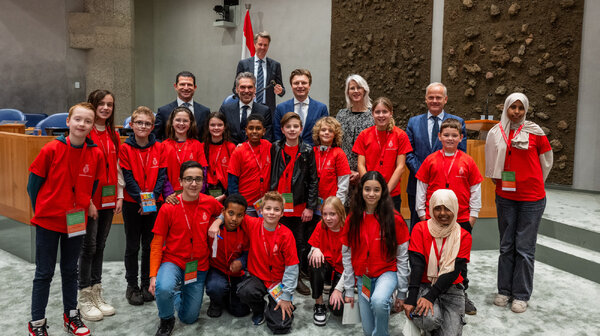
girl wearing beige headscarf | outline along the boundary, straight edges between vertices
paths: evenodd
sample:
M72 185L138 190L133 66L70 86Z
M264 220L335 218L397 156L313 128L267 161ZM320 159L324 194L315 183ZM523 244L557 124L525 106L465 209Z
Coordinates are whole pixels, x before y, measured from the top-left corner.
M409 258L411 269L411 273L409 281L409 292L404 307L407 317L413 321L417 327L429 332L437 329L444 335L459 335L462 331L462 318L464 314L464 288L462 284L463 279L460 273L469 261L472 242L471 235L456 222L458 211L458 200L454 192L449 189L439 189L432 194L430 201L430 209L431 219L417 223L411 233L409 248Z
M551 169L553 161L553 152L548 140L543 131L538 125L525 119L529 104L527 97L521 93L513 93L506 98L500 123L493 127L488 134L485 148L486 166L486 176L492 178L496 186L496 201L500 239L500 253L498 267L498 292L493 303L499 306L506 306L511 298L513 299L511 307L512 312L520 313L525 311L532 292L535 248L538 228L546 203L544 183Z

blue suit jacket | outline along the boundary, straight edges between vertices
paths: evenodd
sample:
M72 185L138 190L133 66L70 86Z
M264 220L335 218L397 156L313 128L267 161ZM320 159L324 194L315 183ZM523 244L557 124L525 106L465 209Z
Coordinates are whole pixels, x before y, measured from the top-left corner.
M224 104L220 107L219 111L225 115L227 119L227 124L230 133L231 141L237 145L247 140L246 134L240 129L240 118L239 99L232 102ZM261 114L265 120L264 126L266 130L264 138L267 140L271 141L271 114L269 108L265 105L254 102L252 105L252 109L250 114Z
M278 84L282 86L283 90L279 96L282 97L285 93L285 88L283 84L281 72L281 67L280 63L270 58L266 57L266 65L267 73L265 74L266 78L266 87L273 80ZM254 57L250 57L239 61L236 72L236 78L239 73L244 72L249 72L254 74ZM272 86L265 90L265 105L267 105L272 113L274 113L276 105L275 95L273 86ZM235 80L234 82L233 92L235 95Z
M412 117L408 121L406 132L409 138L413 151L407 154L406 163L410 171L407 187L407 194L414 195L416 194L416 180L415 175L423 162L427 156L436 151L442 149L440 141L436 139L436 144L432 147L429 139L427 125L427 113ZM444 111L444 116L442 121L449 118L453 118L459 120L462 125L463 141L458 145L458 149L466 153L467 135L464 120L458 116L452 115Z
M329 115L328 110L326 105L309 97L309 103L307 115L302 134L302 141L312 146L314 146L312 135L313 128L316 122L321 118ZM294 100L293 98L278 105L277 106L273 120L273 126L274 140L280 140L284 138L283 133L282 135L280 122L282 117L288 112L294 112Z
M171 113L177 106L177 99L169 104L160 107L157 111L155 123L155 127L153 131L155 135L157 140L163 140L166 136L166 132L165 128ZM196 123L198 130L198 138L201 139L204 125L206 119L210 113L210 109L207 107L194 101L194 115Z

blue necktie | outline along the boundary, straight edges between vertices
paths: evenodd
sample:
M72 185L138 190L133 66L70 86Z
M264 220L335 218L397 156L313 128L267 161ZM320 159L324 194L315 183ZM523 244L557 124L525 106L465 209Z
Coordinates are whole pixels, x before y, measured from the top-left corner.
M192 105L188 102L185 102L180 105L187 108L188 108Z
M438 140L439 127L438 123L439 117L436 116L432 116L430 117L434 122L431 134L431 146L432 150L434 149L436 142L436 140Z
M247 123L247 112L249 108L249 106L248 105L244 105L242 108L242 115L240 125L240 129L243 135L244 141L246 140L245 130Z
M258 63L259 63L257 73L257 83L256 88L257 90L256 99L255 101L259 103L263 103L264 97L264 89L263 91L264 85L264 76L263 67L262 65L264 61L260 59L259 58Z

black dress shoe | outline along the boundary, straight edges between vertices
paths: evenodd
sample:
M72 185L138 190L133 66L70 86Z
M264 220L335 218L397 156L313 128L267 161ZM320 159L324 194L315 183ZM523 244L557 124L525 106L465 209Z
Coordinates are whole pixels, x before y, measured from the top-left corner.
M310 295L311 293L311 291L309 287L305 285L301 279L298 279L298 281L296 289L297 292L302 295Z

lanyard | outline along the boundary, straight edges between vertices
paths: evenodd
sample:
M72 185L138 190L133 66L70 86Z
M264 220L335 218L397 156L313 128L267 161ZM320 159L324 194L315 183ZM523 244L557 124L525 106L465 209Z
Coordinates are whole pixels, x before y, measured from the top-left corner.
M260 189L261 193L263 191L263 187L262 185L264 181L264 180L261 174L263 173L263 166L260 164L255 152L249 142L246 142L246 143L250 149L254 158L258 168L259 168L260 184ZM259 148L258 157L261 157L262 151L262 143L257 147Z
M376 127L374 128L375 132L377 141L380 151L380 156L379 165L382 166L383 166L383 159L385 152L385 150L380 141L379 136L379 132ZM386 135L384 143L383 141L384 147L387 142L390 134L391 133L386 131Z
M321 162L321 160L323 157L323 151L321 150L319 150L319 160L320 158L319 165L319 173L323 174L322 173L324 166L327 161L327 158L331 147L327 147L327 149L325 152L325 157Z
M508 139L502 126L502 124L499 124L499 127L501 131L502 135L507 146L509 151L509 155L510 155L512 144L512 142ZM513 135L513 139L519 134L522 129L524 125L523 123L516 131Z
M188 141L187 138L185 142L184 140L183 146L180 148L177 147L177 142L175 142L175 146L177 149L176 154L178 162L181 166L182 162L183 164L182 160L179 155L179 152L183 152L182 155L182 156L184 160L187 156L186 153L187 143L188 145Z
M282 160L285 166L284 171L285 175L286 175L286 180L289 173L290 168L291 169L292 177L292 179L290 179L289 191L290 193L292 188L293 172L294 166L288 167L288 165L286 162L285 158L285 154L284 149L281 150L282 156ZM294 158L293 162L295 163L295 162L300 155L300 150L298 146L298 150ZM285 173L287 170L289 172ZM290 162L291 163L292 163L291 159Z
M234 242L234 246L232 251L229 254L227 247L228 245L225 241L224 245L224 249L226 260L226 265L229 265L230 261L237 249L237 245L241 245L242 241L241 242L240 235L241 230L238 226L238 228L236 228L236 238ZM218 237L213 238L218 240Z
M73 203L75 208L76 206L76 199L77 201L76 193L77 177L80 171L82 166L85 153L87 149L87 142L84 141L83 149L82 149L79 160L78 161L77 168L74 175L72 169L70 169L70 174L69 174L71 182L73 194L74 195L74 199ZM69 154L72 149L70 139L68 136L66 140L68 149L67 155L67 159L68 161ZM69 167L73 166L69 164Z
M439 270L439 266L441 254L443 250L446 240L446 238L443 238L442 243L441 249L438 252L438 249L436 239L435 237L432 237L432 242L434 247L434 251L437 259L438 272Z
M193 259L194 252L193 235L193 231L185 209L183 199L181 195L177 196L177 197L181 205L184 215L186 222L190 235L190 244L192 245L191 252L191 259ZM194 215L192 218L192 220L197 217L197 213L198 207L196 206L195 210ZM199 204L199 199L197 203Z
M272 279L272 255L269 251L266 240L264 230L264 221L262 221L261 224L261 236L262 238L265 251L268 258L267 259L269 270ZM281 224L278 224L273 234L273 245L272 249L274 253L275 251L275 247L277 243L277 231L280 227Z
M453 166L455 160L458 155L458 152L455 152L452 158L448 171L444 171L446 184L446 188L449 188L449 178L450 172ZM446 156L443 151L443 149L439 151L439 152L442 157L442 162L444 162Z
M95 125L94 126L92 130L93 130L102 148L102 152L105 159L106 169L106 180L107 185L110 184L109 175L109 163L108 158L111 153L110 152L111 148L110 143L111 143L110 136L106 130L105 133L107 135L106 148L105 147L100 134ZM113 147L114 149L114 145L113 143Z
M141 166L144 173L143 188L144 191L147 191L146 183L147 181L147 171L148 163L151 155L151 151L152 150L148 149L145 163L141 155L141 151L137 151Z
M363 212L363 224L365 228L365 243L367 246L367 254L365 264L366 264L365 275L368 273L368 269L370 253L370 248L371 242L375 240L375 235L371 236L369 233L370 228L366 225L367 212ZM373 214L369 214L374 217L376 216Z

